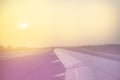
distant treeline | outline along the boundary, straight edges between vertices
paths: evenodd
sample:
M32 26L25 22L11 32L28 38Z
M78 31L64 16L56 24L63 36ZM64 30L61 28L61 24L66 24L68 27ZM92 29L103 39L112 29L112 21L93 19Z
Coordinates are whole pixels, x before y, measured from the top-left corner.
M26 47L17 47L9 46L5 47L0 45L0 51L5 51L14 50L18 50L29 49Z
M22 46L23 47L15 47L11 46L3 47L5 46L0 46L0 52L4 52L15 51L28 51L35 50L33 51L39 50L37 51L41 50L39 51L44 50L51 50L51 51L55 48L50 47L46 47L38 48L30 48Z

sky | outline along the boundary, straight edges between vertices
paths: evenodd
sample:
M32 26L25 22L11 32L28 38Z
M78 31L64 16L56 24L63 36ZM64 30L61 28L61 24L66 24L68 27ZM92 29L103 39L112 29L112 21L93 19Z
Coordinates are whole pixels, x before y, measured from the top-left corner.
M1 0L0 5L0 44L6 46L10 45L15 46L39 47L60 46L75 46L84 45L99 44L103 44L120 43L120 41L118 37L119 27L118 28L119 24L118 12L119 8L110 0L109 1L105 0L54 0L5 0Z

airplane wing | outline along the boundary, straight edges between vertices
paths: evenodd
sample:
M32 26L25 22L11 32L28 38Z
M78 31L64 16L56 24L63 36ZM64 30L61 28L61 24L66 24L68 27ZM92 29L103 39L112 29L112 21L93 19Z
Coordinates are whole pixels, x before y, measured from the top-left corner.
M107 59L99 57L86 54L82 53L77 53L79 52L72 51L61 49L54 49L55 54L57 55L59 59L62 63L66 69L65 76L65 80L120 80L120 62L118 61L113 60L109 59Z

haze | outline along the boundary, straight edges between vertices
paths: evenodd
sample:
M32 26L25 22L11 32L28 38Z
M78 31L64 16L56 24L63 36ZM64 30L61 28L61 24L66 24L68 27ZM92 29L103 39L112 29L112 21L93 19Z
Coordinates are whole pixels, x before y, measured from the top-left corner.
M116 6L111 2L109 2L105 0L95 0L93 1L85 0L38 0L9 0L7 1L0 4L2 4L0 10L1 11L0 16L0 40L1 40L0 44L6 46L8 45L17 46L40 47L57 46L77 46L82 45L97 44L101 44L118 43L120 42L116 40L116 26L118 26L118 18L117 20L118 15ZM18 27L22 24L27 24L27 27L18 29Z

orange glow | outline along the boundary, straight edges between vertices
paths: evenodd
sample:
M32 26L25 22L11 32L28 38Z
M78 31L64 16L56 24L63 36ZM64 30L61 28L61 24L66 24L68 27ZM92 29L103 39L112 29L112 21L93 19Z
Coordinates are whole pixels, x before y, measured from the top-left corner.
M0 17L1 15L0 21L3 23L0 23L1 33L1 42L0 44L5 45L21 46L36 47L55 46L59 45L64 46L70 45L71 46L75 45L103 43L111 43L115 32L116 20L116 11L113 5L104 1L98 0L89 2L83 2L85 1L79 2L63 2L51 1L49 2L41 0L33 1L35 0L27 0L23 1L15 0L11 0L11 1L7 3L2 7ZM23 21L27 21L27 22L19 24L21 22L25 22ZM16 29L21 29L17 31L16 30Z

